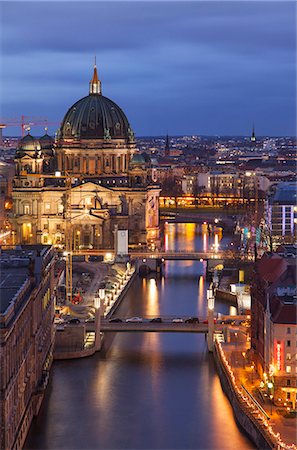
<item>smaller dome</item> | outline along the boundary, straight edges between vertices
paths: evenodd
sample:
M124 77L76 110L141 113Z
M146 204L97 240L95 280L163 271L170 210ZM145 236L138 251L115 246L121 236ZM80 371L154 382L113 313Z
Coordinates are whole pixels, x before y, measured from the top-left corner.
M147 164L151 164L151 158L149 154L145 152L143 152L142 155L144 159Z
M43 136L39 138L39 142L42 150L48 149L52 149L54 143L54 139L46 132Z
M20 140L18 147L18 151L29 152L35 151L33 152L39 151L41 150L41 146L39 141L31 135L28 133L27 135Z
M130 165L133 166L142 165L146 164L145 158L144 158L142 154L138 153L135 153L132 158L130 162Z

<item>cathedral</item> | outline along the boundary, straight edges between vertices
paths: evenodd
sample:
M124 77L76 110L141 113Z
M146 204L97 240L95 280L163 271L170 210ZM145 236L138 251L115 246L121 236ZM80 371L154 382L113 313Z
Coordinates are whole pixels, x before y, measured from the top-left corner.
M89 85L89 95L79 100L68 109L54 140L47 134L38 139L28 133L20 142L15 157L16 172L13 184L13 212L11 220L14 244L51 244L60 248L65 247L65 237L71 223L72 245L74 250L87 249L114 248L114 230L129 230L129 244L157 245L159 237L159 197L160 189L155 180L150 157L138 151L134 134L126 116L120 107L110 99L102 95L101 85L95 64L92 80Z

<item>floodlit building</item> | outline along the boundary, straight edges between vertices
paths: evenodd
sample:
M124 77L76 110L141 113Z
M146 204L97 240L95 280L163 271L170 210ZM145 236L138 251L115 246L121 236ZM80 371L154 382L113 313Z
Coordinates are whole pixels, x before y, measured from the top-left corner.
M296 242L297 218L297 184L296 183L281 183L277 186L275 191L268 201L267 212L267 224L272 236L273 243L277 244L280 243L292 243Z
M53 320L54 316L54 253L53 248L49 246L34 245L20 247L14 250L3 250L0 257L0 343L1 347L0 360L1 369L0 374L0 443L1 449L22 449L23 445L33 417L38 413L49 378L49 373L53 358L54 330Z
M296 247L294 252L290 251L287 257L281 255L286 253L283 249L282 252L265 255L258 261L252 291L252 301L251 344L258 372L263 376L263 380L268 386L270 395L273 395L274 403L281 406L286 404L294 409L296 404L297 386L297 312L296 267Z
M138 152L133 131L124 112L116 103L102 95L101 84L95 67L89 90L89 95L79 100L69 108L64 117L54 143L47 134L38 140L29 134L21 140L15 157L16 169L13 191L13 203L14 209L11 220L16 243L42 243L63 247L65 242L66 220L71 220L74 248L113 248L115 228L129 230L129 244L157 243L159 236L159 186L155 183L152 171L152 164L149 156Z

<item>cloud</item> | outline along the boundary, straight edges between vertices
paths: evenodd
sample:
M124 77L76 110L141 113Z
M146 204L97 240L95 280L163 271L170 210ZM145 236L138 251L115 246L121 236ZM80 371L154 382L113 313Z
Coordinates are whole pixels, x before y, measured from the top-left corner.
M214 134L223 133L224 125L232 133L228 117L230 106L238 108L232 120L233 134L243 133L242 121L261 122L266 134L271 133L281 134L295 131L294 123L296 60L296 5L292 2L67 2L48 2L2 2L2 96L5 115L17 116L25 112L34 115L45 115L60 120L70 105L82 96L87 95L93 57L97 55L99 73L103 83L103 93L118 102L126 112L138 134L159 134L171 125L178 135L194 129L198 124ZM269 117L263 117L266 104L270 108ZM218 106L222 113L222 118L217 112Z

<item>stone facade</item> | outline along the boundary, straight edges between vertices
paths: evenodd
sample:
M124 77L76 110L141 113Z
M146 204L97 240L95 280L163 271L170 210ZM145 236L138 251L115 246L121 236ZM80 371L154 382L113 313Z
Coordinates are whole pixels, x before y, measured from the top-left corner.
M16 169L13 191L13 212L11 216L12 229L15 243L36 243L49 244L64 248L67 222L71 221L71 233L73 233L73 248L78 249L87 249L114 248L113 232L116 228L129 230L129 244L157 244L159 237L159 187L154 181L152 165L149 157L143 157L137 150L134 136L127 119L122 110L113 102L101 95L101 86L96 67L90 85L90 94L80 100L69 109L65 116L55 142L50 142L49 137L44 136L39 141L29 134L21 140L15 159Z
M0 357L1 368L0 385L1 392L0 403L1 428L0 433L1 449L21 449L23 445L33 417L37 414L47 385L53 357L54 329L53 323L54 313L54 252L50 246L24 246L21 250L3 251L1 255L1 283L0 294L1 298L0 333L1 352Z

